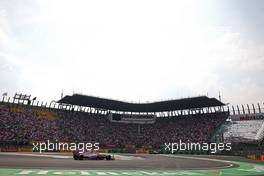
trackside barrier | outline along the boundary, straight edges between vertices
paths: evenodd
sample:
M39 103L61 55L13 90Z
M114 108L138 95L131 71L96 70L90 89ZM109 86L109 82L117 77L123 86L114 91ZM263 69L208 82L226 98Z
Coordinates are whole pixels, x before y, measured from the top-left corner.
M260 156L260 160L263 161L264 161L264 154L261 154Z
M17 152L19 150L16 148L0 148L0 151L3 152Z
M252 160L256 160L256 155L255 154L251 154L247 156L247 158Z
M260 154L256 153L258 154L251 154L247 155L247 158L253 160L259 160L264 162L264 154Z
M32 147L19 147L18 150L18 152L32 152Z
M71 153L73 151L69 150L61 150L57 152L66 153Z
M137 149L136 152L138 154L149 154L149 150L148 149L140 148L141 149Z
M102 153L108 153L108 149L100 149L97 151L95 152Z

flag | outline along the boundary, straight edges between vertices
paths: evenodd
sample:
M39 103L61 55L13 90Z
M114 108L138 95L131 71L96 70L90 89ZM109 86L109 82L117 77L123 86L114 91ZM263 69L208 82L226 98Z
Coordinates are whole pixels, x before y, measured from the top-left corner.
M6 92L1 95L3 96L7 96L9 94Z

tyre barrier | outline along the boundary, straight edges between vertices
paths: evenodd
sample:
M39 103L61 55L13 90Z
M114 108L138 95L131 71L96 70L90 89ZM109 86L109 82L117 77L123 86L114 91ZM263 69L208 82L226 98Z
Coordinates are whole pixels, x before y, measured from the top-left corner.
M259 160L264 162L264 154L249 154L248 156L247 154L247 158L253 160Z

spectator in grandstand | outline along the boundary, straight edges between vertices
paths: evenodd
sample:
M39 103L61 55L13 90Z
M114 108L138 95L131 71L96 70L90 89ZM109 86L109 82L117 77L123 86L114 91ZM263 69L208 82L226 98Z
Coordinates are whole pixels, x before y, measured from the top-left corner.
M207 142L215 130L225 121L226 117L225 115L218 115L214 117L216 115L208 115L204 117L203 115L197 115L190 117L182 117L158 118L154 124L127 124L110 122L105 115L98 115L81 112L75 112L63 110L54 110L48 109L42 110L28 106L27 107L23 106L20 110L14 110L14 108L3 105L0 108L0 141L9 141L22 142L54 140L65 142L99 142L101 146L113 144L119 147L124 147L127 143L141 147L145 145L153 146L153 148L160 148L166 142L183 140L185 142ZM54 118L50 118L44 114L54 114ZM39 111L46 111L50 113L39 113Z

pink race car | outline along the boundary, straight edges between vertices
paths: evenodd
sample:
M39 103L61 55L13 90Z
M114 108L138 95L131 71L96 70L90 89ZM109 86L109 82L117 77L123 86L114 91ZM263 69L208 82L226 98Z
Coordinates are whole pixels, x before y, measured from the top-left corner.
M76 160L86 160L84 159L89 160L115 160L114 156L103 154L96 153L89 151L79 152L81 151L74 151L73 154L73 158Z

